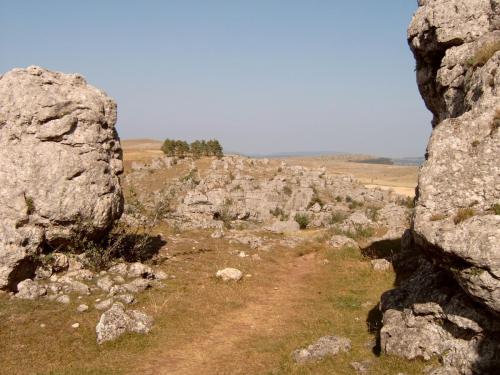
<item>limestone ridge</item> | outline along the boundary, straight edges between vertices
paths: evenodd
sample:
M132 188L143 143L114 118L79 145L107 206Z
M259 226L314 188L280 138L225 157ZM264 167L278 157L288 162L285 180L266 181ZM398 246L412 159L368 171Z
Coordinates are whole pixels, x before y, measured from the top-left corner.
M408 30L408 41L416 59L417 82L424 101L433 114L433 131L428 145L426 159L419 176L416 206L411 234L406 237L404 244L409 251L424 253L433 264L424 259L413 259L412 267L402 261L400 266L415 271L410 278L400 283L399 287L383 296L381 308L384 313L384 326L381 332L382 350L409 358L439 356L446 367L465 374L486 373L499 364L499 347L500 281L500 142L500 0L421 0Z
M117 116L115 102L103 92L87 84L83 76L52 72L32 65L26 69L15 69L0 77L0 289L14 286L19 281L31 276L35 266L33 261L44 248L62 248L72 240L77 232L92 237L102 235L110 229L114 221L120 218L123 208L123 197L118 176L123 172L121 146L115 127Z

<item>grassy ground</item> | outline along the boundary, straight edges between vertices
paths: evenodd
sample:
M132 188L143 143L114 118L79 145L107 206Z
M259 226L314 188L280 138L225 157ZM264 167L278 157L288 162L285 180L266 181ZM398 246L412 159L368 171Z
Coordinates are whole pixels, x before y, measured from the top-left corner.
M351 361L369 359L373 361L372 374L419 373L423 364L373 354L374 336L369 330L380 293L392 287L394 274L373 272L368 261L352 249L332 250L314 233L294 250L276 244L270 252L259 252L260 260L236 257L233 252L243 250L252 255L257 252L239 244L230 244L228 239L212 240L206 232L185 232L161 250L166 259L160 267L177 278L167 280L164 288L151 290L139 296L139 302L135 307L153 315L156 321L154 331L148 336L132 335L124 336L115 342L99 346L95 342L95 325L100 314L94 310L82 314L76 312L76 306L83 302L93 305L88 296L80 300L74 299L69 307L52 302L11 301L4 297L0 301L0 373L7 374L300 374L352 374ZM348 353L310 365L296 366L289 354L296 348L306 346L321 336L330 334L345 336L352 340L353 349ZM226 266L238 267L248 276L238 283L225 284L213 278L215 271ZM80 329L70 328L75 321L80 323Z
M300 233L301 243L293 249L280 244L281 236L259 233L271 244L269 252L254 250L229 238L212 239L207 231L174 232L173 228L159 226L154 230L168 240L167 244L161 248L158 267L174 277L165 281L163 288L152 289L140 294L133 308L142 310L155 317L155 326L150 335L125 335L114 342L98 346L95 341L95 327L101 313L92 308L96 299L105 295L94 295L80 299L73 296L69 306L47 301L11 301L8 295L0 295L0 374L299 374L352 374L351 361L372 360L371 374L419 374L424 364L374 354L375 335L372 329L377 323L377 302L384 291L392 288L395 276L392 272L380 273L372 271L368 259L353 249L332 250L326 243L331 234L325 231L304 231ZM352 340L352 351L314 364L299 366L293 363L290 354L295 349L306 346L323 335L344 335ZM150 141L124 141L126 170L133 161L146 161L161 154L154 148L160 144ZM149 191L161 188L172 177L181 176L189 171L190 165L182 164L171 169L147 172L141 184ZM237 267L247 276L239 283L222 283L214 277L215 271L225 267ZM195 161L199 172L207 173L210 159ZM88 312L78 313L75 308L81 303L87 303L91 308ZM262 260L235 256L242 250L250 255L258 254ZM397 179L398 172L404 184L412 179L397 171L390 177ZM277 168L279 161L273 160L269 169ZM81 323L77 330L70 327L75 322Z

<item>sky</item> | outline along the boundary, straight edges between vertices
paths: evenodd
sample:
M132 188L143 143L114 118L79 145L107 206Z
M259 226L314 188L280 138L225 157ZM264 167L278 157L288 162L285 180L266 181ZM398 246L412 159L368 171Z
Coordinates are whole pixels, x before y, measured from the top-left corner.
M72 1L68 0L24 1L0 0L0 75L13 68L35 65L62 72L83 74L89 83L103 90L118 102L118 131L122 139L145 138L163 139L172 138L188 140L218 138L227 150L264 154L297 151L336 151L396 157L423 156L431 128L431 114L427 111L416 86L413 57L406 42L406 29L417 6L416 0L174 0L154 1L100 0Z

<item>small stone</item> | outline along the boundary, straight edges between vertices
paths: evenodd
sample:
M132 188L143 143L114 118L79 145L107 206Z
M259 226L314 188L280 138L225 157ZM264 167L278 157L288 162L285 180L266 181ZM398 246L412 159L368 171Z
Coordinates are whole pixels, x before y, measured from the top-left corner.
M135 302L135 297L131 294L120 294L122 295L117 295L116 298L117 299L121 301L126 304L131 304Z
M168 278L168 274L167 274L163 271L159 270L154 272L154 278L157 280L164 280Z
M110 308L110 307L113 303L113 299L112 298L108 298L110 299L107 299L95 304L94 307L98 310L104 310Z
M145 278L150 278L150 279L154 278L154 273L152 269L150 267L139 262L135 262L130 265L129 268L127 275L130 278L136 278L140 277Z
M45 328L46 326L46 324L42 323L41 325L40 323L40 328Z
M248 257L248 255L243 251L241 251L238 253L238 257L243 258Z
M88 310L89 310L89 309L88 305L84 304L80 304L77 308L77 311L80 312L84 312Z
M323 336L314 343L305 348L296 350L291 354L297 363L302 364L311 361L316 361L322 359L327 356L333 356L343 352L348 352L351 348L351 341L346 338L335 336Z
M373 270L381 272L384 272L390 270L391 266L391 263L385 259L373 259L375 260L371 260L371 263Z
M113 282L109 276L105 276L99 279L98 279L97 283L96 283L99 288L106 292L110 292L109 291L113 285Z
M79 323L75 323L70 326L75 329L76 329L80 327L80 324Z
M66 295L62 295L56 298L56 302L58 302L64 304L69 304L70 302L70 297Z
M113 279L115 282L121 284L125 282L125 280L122 276L118 275L119 276L115 276Z
M217 271L216 276L217 278L221 278L224 281L238 281L243 277L243 273L239 270L234 268L225 268L225 269Z

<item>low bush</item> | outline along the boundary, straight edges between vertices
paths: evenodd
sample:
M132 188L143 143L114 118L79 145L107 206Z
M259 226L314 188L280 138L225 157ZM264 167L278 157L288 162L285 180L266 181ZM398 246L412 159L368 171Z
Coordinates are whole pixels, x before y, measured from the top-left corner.
M306 229L310 222L310 219L308 215L303 213L297 213L294 218L294 220L298 223L301 230L302 230Z

